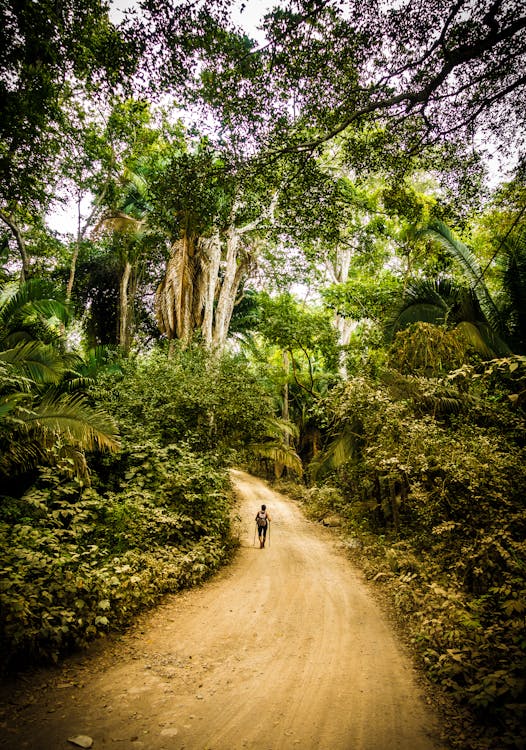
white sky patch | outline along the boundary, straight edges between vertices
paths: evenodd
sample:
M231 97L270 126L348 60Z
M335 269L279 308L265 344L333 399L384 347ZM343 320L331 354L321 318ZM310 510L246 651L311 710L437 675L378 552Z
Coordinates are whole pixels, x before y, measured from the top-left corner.
M264 34L258 28L265 14L269 12L272 8L280 5L279 0L236 0L231 11L232 20L238 25L245 29L250 36L260 42L264 40ZM111 20L116 24L121 23L124 18L126 11L135 9L138 5L137 0L110 0L110 6L109 15Z
M274 7L280 4L275 0L238 0L234 5L232 9L232 20L246 31L250 37L261 43L265 41L265 36L259 27L265 14L269 12Z
M121 23L124 18L124 15L127 10L133 9L137 7L137 0L110 0L110 4L109 15L110 19L113 23L117 25Z

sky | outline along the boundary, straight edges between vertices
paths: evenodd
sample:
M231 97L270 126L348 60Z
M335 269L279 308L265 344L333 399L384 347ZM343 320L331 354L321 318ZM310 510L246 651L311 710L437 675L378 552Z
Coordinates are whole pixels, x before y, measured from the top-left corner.
M256 30L259 22L267 11L272 7L279 4L279 0L236 0L232 12L232 19L241 26L259 41L262 35ZM119 23L123 17L123 12L137 6L137 0L110 0L110 17L115 23Z

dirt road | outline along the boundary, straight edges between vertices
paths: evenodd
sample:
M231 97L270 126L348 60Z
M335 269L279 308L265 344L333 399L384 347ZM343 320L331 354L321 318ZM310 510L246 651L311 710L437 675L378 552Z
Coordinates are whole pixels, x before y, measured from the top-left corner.
M305 519L293 503L268 489L261 481L237 471L233 475L239 492L242 547L235 563L201 588L171 598L116 642L69 662L47 677L43 690L37 679L25 696L26 707L16 697L11 718L1 730L0 749L60 750L73 747L67 739L81 734L93 738L93 747L132 750L383 750L438 750L437 725L417 689L412 669L383 615L330 533ZM260 502L266 502L273 518L269 548L253 547L255 513Z

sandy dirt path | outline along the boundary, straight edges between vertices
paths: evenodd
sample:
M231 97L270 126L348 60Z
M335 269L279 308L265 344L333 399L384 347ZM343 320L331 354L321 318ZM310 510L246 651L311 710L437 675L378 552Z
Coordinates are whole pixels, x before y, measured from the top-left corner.
M80 734L93 738L93 748L179 750L439 750L437 722L418 690L413 669L387 622L358 574L328 531L306 520L293 502L270 490L263 482L239 471L232 474L239 494L241 549L234 563L201 588L173 596L121 637L34 679L31 685L11 696L7 719L0 730L0 747L11 750L72 750L69 738ZM253 546L255 512L264 501L272 514L270 546L262 550Z

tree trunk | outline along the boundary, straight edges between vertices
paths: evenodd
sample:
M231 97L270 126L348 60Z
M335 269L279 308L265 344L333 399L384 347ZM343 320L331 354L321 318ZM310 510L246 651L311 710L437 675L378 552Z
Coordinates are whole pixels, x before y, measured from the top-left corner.
M195 280L199 280L199 268L197 264L198 257L196 253L197 237L185 235L173 244L171 256L168 262L165 275L156 292L155 305L157 321L160 331L166 335L169 340L177 338L187 345L190 341L196 321L196 303L194 297Z
M131 344L131 326L130 303L130 297L129 292L133 269L129 259L126 259L124 269L121 277L119 291L119 327L118 338L119 346L126 356L129 352Z
M392 514L393 518L393 522L394 530L397 537L400 531L398 500L395 489L395 479L389 476L389 483L388 481Z
M224 347L240 285L250 263L251 256L241 241L242 235L256 229L262 220L272 212L277 199L275 195L267 212L256 220L239 228L234 225L239 206L235 201L230 216L230 223L225 235L225 256L222 262L222 241L218 227L210 237L184 236L174 243L164 278L157 289L155 301L156 316L159 328L170 340L177 338L187 345L195 331L200 330L206 345L220 352Z
M15 238L22 262L20 281L23 283L28 279L30 272L29 258L27 252L24 239L20 228L12 216L0 210L0 219L9 227Z
M247 256L240 258L239 253L241 238L241 233L232 224L227 231L226 244L226 254L223 266L223 276L221 282L215 315L213 335L213 344L220 352L225 344L240 284L248 265Z
M78 193L77 200L77 232L75 244L70 266L70 270L66 292L66 299L68 303L71 299L75 277L78 258L80 251L80 247L88 229L92 223L96 214L100 210L98 205L94 205L83 226L81 222L82 221L81 206L82 196ZM104 188L101 195L101 199L105 196L106 188Z
M290 366L289 353L283 350L282 355L283 368L285 377L282 394L282 411L281 416L284 421L289 421L289 392L288 379ZM279 479L282 475L284 470L284 465L276 460L274 467L275 477ZM286 432L284 435L284 442L287 447L290 445L290 435Z
M71 261L70 269L66 291L66 301L69 303L71 299L75 276L77 263L80 250L80 244L82 240L83 232L81 226L81 199L78 195L77 202L77 234L73 253Z
M204 308L201 328L204 342L207 347L211 347L213 342L214 307L216 298L216 293L219 283L219 276L221 257L221 246L220 242L219 231L216 231L211 238L200 238L202 266L206 280L204 292Z
M354 250L350 245L339 245L336 250L336 256L333 262L327 264L330 277L333 283L338 284L344 284L348 281L349 271ZM356 321L350 320L341 315L336 312L334 316L334 324L339 334L339 342L340 346L344 347L348 345L353 331L357 324ZM344 352L340 356L340 372L343 376L347 375L344 360Z

